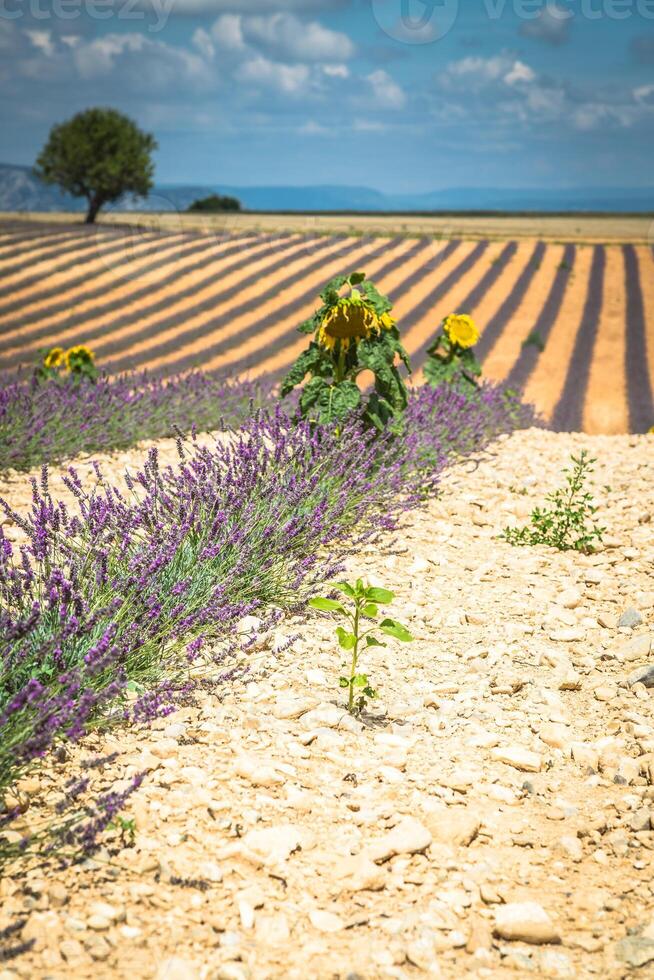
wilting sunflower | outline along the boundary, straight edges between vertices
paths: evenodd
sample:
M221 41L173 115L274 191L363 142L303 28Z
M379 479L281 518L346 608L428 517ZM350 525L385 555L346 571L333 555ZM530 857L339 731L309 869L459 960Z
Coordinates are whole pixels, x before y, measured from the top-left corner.
M379 334L382 328L391 326L377 316L375 311L364 303L358 298L350 296L341 298L325 315L318 331L317 340L320 345L330 350L334 348L336 341L340 341L343 349L347 350L352 342L369 338L375 334ZM382 317L388 316L384 313Z
M43 360L43 364L46 369L55 369L61 366L64 361L64 357L65 357L63 348L59 347L53 347L48 351Z
M465 349L471 347L476 344L479 338L479 332L471 316L460 314L458 315L450 315L444 321L443 328L450 341Z
M95 356L91 350L84 345L79 345L71 348L65 353L66 364L69 370L73 367L75 362L89 363L94 364Z

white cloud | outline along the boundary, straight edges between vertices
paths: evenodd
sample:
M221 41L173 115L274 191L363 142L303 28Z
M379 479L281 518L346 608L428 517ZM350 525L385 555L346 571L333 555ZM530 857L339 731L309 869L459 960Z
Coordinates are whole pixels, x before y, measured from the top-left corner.
M536 76L535 72L527 65L520 61L515 61L511 69L504 77L504 81L509 85L515 85L523 82L527 83L535 81Z
M448 84L452 81L468 77L481 82L500 78L507 70L509 63L504 56L485 58L478 56L468 56L460 60L449 64L441 77L443 83Z
M211 29L211 35L216 42L223 47L233 50L240 50L245 48L242 30L242 17L237 14L224 14L216 20Z
M299 127L299 132L306 135L328 135L330 131L328 128L312 120L309 120Z
M644 85L634 89L633 94L635 102L642 105L654 106L654 84L647 85Z
M406 96L400 85L396 83L386 71L379 69L366 76L366 81L368 82L373 94L376 105L381 108L394 109L399 109L403 108L406 102Z
M386 130L389 128L387 124L381 121L364 119L356 119L354 122L352 127L355 132L381 132Z
M111 34L77 45L72 52L74 63L80 76L86 80L113 75L124 84L144 87L150 90L179 85L182 81L196 85L210 85L214 79L214 75L203 58L199 55L180 47L175 47L151 40L140 34Z
M212 60L215 54L215 48L211 37L207 31L202 28L197 28L192 37L193 44L200 52L203 57L208 60Z
M251 58L242 63L236 71L236 79L245 83L271 87L289 95L296 95L306 90L310 75L309 68L303 64L290 65L273 62L260 55Z
M322 66L323 73L331 77L335 77L344 79L349 78L350 72L347 66L342 64L326 64Z
M52 33L48 30L26 30L25 33L34 47L43 52L46 56L50 57L54 54L55 48L52 39Z
M511 87L522 82L528 83L534 81L536 74L530 66L521 61L504 54L492 57L468 56L456 62L450 63L445 70L441 77L441 83L444 87L451 88L459 87L462 83L467 84L472 88L482 88L490 82L502 82Z
M651 108L649 100L654 92L654 86L645 85L630 92L613 88L602 93L595 90L588 92L574 90L564 82L541 76L530 66L506 53L489 58L472 56L450 64L439 78L440 86L450 94L449 103L435 107L434 114L440 118L457 114L469 125L483 125L491 111L494 118L518 121L526 127L536 124L555 123L582 131L611 126L628 127L637 124Z
M236 14L223 14L215 23L212 29L213 38L224 47L242 49L246 44L267 56L285 62L294 61L306 63L319 62L342 62L352 57L355 49L353 44L347 35L330 29L315 21L303 22L292 14L278 12L268 16L243 16Z

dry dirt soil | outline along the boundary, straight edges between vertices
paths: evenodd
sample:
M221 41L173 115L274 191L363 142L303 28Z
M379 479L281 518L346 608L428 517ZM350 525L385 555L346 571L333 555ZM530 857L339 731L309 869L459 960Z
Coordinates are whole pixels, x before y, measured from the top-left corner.
M336 680L342 668L329 617L316 613L286 620L247 656L247 673L145 731L117 731L77 748L82 758L118 752L112 775L126 780L145 769L148 777L126 812L136 823L134 846L100 854L91 862L63 872L35 870L0 882L0 930L19 917L27 919L18 939L35 941L32 951L0 967L0 980L134 977L167 980L365 980L480 977L617 978L654 976L654 706L652 661L654 657L654 460L652 436L586 436L529 430L499 441L478 457L447 470L440 497L406 517L400 532L380 536L347 560L350 573L396 591L391 613L409 625L415 641L372 651L363 665L381 694L364 724L347 714ZM497 536L506 525L521 524L547 491L558 485L569 454L586 446L598 459L592 485L606 530L604 546L594 555L510 546ZM40 778L28 777L22 786L37 810L44 797L59 799L63 777L56 764ZM0 487L19 507L30 504L27 476L17 475ZM115 477L143 458L144 447L102 462ZM175 454L171 440L161 443L163 461ZM244 635L258 627L251 619L241 625Z

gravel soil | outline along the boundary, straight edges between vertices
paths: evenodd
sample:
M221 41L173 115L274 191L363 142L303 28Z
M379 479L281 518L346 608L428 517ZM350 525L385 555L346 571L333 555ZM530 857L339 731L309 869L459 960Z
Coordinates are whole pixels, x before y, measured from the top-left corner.
M349 561L350 573L396 591L390 613L410 627L415 642L370 651L362 665L381 694L363 723L348 716L336 681L342 667L329 618L317 612L287 620L249 655L249 671L238 681L195 695L195 702L145 731L116 731L75 748L80 758L116 751L113 773L125 779L146 768L148 777L125 813L137 824L133 847L112 846L91 862L64 871L32 869L0 881L0 931L18 918L27 920L12 941L35 940L31 950L0 965L0 980L126 977L172 980L335 980L486 977L654 977L654 703L652 691L633 676L654 660L654 437L588 436L529 430L498 441L483 454L445 472L441 496L407 517L397 533L379 537ZM522 522L547 491L559 485L570 454L586 446L598 459L592 485L606 531L604 547L591 556L511 546L497 538L503 526ZM22 782L35 803L64 779L55 762L51 770ZM16 474L0 491L21 506L27 506L27 477ZM112 458L113 475L138 462L137 450Z

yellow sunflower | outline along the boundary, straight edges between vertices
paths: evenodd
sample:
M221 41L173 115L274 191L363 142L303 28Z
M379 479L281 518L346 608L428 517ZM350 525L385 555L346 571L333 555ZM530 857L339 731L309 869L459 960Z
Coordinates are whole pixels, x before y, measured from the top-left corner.
M44 357L43 365L47 369L54 369L60 367L64 360L64 350L60 347L52 347Z
M337 304L330 309L324 317L318 331L317 339L319 344L330 350L334 348L336 341L340 340L343 348L347 350L351 342L366 338L380 332L382 322L375 312L359 300L348 297L338 299Z
M384 328L389 329L396 324L396 319L389 314L391 313L385 312L379 318L380 323Z
M462 348L468 348L473 346L479 339L479 331L471 317L463 314L451 315L444 320L443 328L451 342L455 343Z
M69 369L71 368L71 363L77 360L85 361L88 363L93 363L95 359L95 356L91 350L84 345L78 345L69 349L65 354L66 364Z

